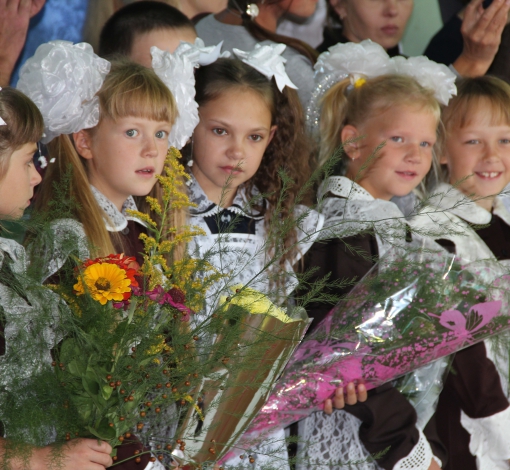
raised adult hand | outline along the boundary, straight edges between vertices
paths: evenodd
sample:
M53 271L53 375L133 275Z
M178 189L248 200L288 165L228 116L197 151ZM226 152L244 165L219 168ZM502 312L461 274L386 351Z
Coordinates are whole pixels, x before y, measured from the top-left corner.
M461 31L464 43L462 54L453 64L458 73L463 76L473 77L484 75L487 71L492 63L500 45L502 32L508 20L508 13L510 9L510 0L494 0L488 8L483 7L483 0L472 0L465 9Z

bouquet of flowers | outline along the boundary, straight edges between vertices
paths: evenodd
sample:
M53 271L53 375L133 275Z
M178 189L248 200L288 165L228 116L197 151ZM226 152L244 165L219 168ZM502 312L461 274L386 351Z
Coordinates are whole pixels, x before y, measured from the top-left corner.
M195 465L214 461L232 446L257 413L310 323L303 310L298 308L288 314L273 305L266 296L245 286L236 286L205 321L193 322L194 312L203 309L208 289L222 277L207 261L186 255L172 259L175 249L201 232L193 227L169 227L168 213L191 204L180 188L186 177L177 152L171 149L167 160L166 174L158 177L163 190L163 203L147 198L159 222L155 222L148 214L132 213L152 229L152 235L142 235L145 245L144 262L140 267L133 258L121 254L74 261L70 255L59 272L58 282L46 285L20 272L18 293L0 304L9 325L15 325L17 334L9 337L10 354L1 363L3 370L9 371L9 385L0 396L0 411L6 435L14 442L41 445L83 437L93 437L108 441L113 446L133 441L135 432L152 450L137 451L130 457L139 461L145 452L154 461L174 452L181 461ZM29 318L13 315L25 304L32 310ZM8 283L4 273L0 273L0 286L11 293ZM28 354L27 346L32 340L40 354ZM73 253L72 247L66 247L65 253ZM13 342L17 337L23 337L23 341Z
M191 461L199 463L222 458L237 441L264 404L276 381L294 351L304 336L310 322L304 310L296 307L290 316L271 302L266 295L245 286L234 286L231 297L223 298L219 313L223 319L223 323L211 349L210 357L221 356L225 343L237 342L238 346L229 357L223 357L221 366L213 368L195 389L193 395L195 400L200 403L200 411L189 410L185 418L180 432L181 440L186 445L186 452L178 451L173 453L182 461Z
M413 256L408 253L404 259L390 255L380 261L328 315L298 348L270 396L238 446L245 449L272 429L295 422L322 408L323 401L332 395L336 387L352 382L364 384L371 389L491 336L507 330L510 326L508 277L500 263L489 261L464 266L451 255L436 253L420 253L418 261L412 262Z

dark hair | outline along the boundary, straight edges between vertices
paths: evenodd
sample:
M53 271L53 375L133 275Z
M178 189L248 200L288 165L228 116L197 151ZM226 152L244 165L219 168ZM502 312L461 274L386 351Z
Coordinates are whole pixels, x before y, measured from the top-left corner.
M188 28L195 32L194 24L181 12L177 9L167 4L157 1L140 1L125 6L112 15L105 24L100 34L99 49L99 56L104 57L111 56L117 54L130 55L135 36L152 31L165 29Z
M246 12L249 4L256 3L254 4L260 3L260 0L228 0L228 8L240 11L243 25L252 36L259 41L268 40L278 43L282 43L294 49L309 59L313 65L316 63L318 56L318 52L309 45L301 40L282 35L277 34L270 31L257 24ZM282 0L265 0L265 4L277 4Z
M272 124L277 126L276 133L266 149L259 168L253 177L246 183L248 192L255 187L264 194L269 204L268 210L265 211L265 223L267 228L279 203L279 218L293 220L293 208L298 195L311 175L310 154L310 147L305 128L302 106L295 90L286 87L280 93L274 79L270 80L250 66L237 59L220 59L212 64L199 68L196 72L196 100L200 107L215 99L228 94L233 88L258 93L266 103L271 112ZM280 261L281 266L288 260L295 259L296 249L290 249L296 241L296 234L293 230L285 236L282 248L287 251ZM282 201L283 182L279 174L280 169L284 169L293 182ZM269 250L275 246L270 243Z
M41 139L44 128L44 124L42 116L36 105L25 95L21 92L11 87L3 87L0 92L0 116L7 124L0 126L0 178L4 175L9 161L10 155L19 148L28 143L36 143Z

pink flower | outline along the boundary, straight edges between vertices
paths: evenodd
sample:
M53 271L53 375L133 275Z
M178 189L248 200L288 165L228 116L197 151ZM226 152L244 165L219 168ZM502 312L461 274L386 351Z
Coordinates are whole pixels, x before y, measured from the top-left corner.
M194 313L190 308L185 305L186 300L185 295L183 291L177 288L171 288L164 296L164 301L184 314L181 319L181 321L189 321L190 315Z
M151 300L156 301L162 306L165 302L165 293L163 289L160 285L157 285L153 290L145 292L145 295L149 297Z

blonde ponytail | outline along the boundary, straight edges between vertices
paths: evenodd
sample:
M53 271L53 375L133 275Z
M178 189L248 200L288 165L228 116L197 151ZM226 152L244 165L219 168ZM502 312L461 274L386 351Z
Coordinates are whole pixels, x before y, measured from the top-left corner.
M325 94L322 100L320 124L320 136L319 165L321 166L334 154L336 150L341 144L341 131L344 126L347 113L347 99L346 95L347 89L350 84L350 80L346 79L335 83Z

